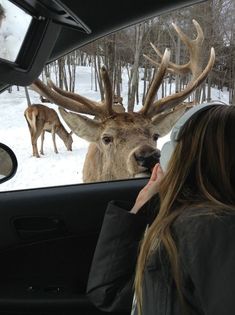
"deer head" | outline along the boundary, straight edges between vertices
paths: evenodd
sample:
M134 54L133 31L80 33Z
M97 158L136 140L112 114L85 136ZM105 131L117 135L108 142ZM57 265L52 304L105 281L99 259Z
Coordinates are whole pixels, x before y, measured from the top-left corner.
M64 120L75 134L91 143L88 150L84 164L83 173L83 178L84 182L108 180L135 177L144 173L145 175L150 172L152 167L159 161L160 152L157 148L157 139L167 134L184 111L187 105L182 103L206 78L214 63L215 57L214 49L212 48L207 66L202 71L198 71L198 54L193 54L194 48L200 46L203 39L203 33L198 23L193 21L197 31L197 39L191 40L174 25L175 30L186 45L191 49L190 60L187 65L182 66L178 66L170 62L170 52L167 48L162 56L161 54L161 63L157 65L159 69L155 73L146 96L142 109L137 112L116 112L113 103L113 96L111 83L106 68L102 66L101 75L104 84L105 96L105 100L101 103L93 101L77 94L64 91L55 86L52 81L48 81L48 85L43 84L40 80L36 80L33 84L33 89L37 91L42 95L50 100L60 106L59 110ZM161 84L168 67L171 69L185 68L192 73L192 78L184 90L159 100L155 100L155 96ZM80 114L89 114L95 116L95 120L89 118ZM156 47L152 44L155 51L160 54ZM62 108L65 108L74 112L69 112ZM148 57L153 63L157 63L149 57Z

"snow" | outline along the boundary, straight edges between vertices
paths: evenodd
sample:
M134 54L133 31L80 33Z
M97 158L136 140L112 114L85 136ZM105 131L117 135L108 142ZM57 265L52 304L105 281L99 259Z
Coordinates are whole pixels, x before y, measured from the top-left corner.
M44 150L45 155L40 158L36 158L32 156L32 149L28 127L24 117L24 111L27 107L24 88L20 87L18 92L14 85L12 93L5 92L0 95L0 106L1 110L0 123L0 141L12 148L16 155L18 160L18 169L16 175L10 180L0 185L0 191L5 191L52 186L75 184L82 183L82 169L86 153L89 143L73 134L73 152L67 151L63 143L60 138L56 137L56 141L59 153L54 154L51 134L45 133ZM84 96L94 100L100 100L100 93L91 89L91 67L77 67L76 87L76 91ZM228 102L228 94L214 89L213 94L213 99ZM31 90L29 92L32 103L41 103L37 94ZM160 150L162 146L169 138L169 134L158 140L158 147ZM127 88L123 88L122 94L124 104L127 104ZM123 82L123 86L127 86L127 79L124 75ZM57 111L57 105L49 104L49 106ZM61 118L61 120L67 130L69 130L66 125ZM38 139L38 147L41 145ZM134 107L138 110L138 106Z
M0 57L14 62L17 56L31 21L31 17L8 0L0 0L0 4L1 4L5 11L5 17L3 20L2 25L0 25Z

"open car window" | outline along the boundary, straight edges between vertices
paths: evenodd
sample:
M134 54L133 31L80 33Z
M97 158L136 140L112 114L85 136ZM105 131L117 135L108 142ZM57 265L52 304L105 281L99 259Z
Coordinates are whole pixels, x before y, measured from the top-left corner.
M105 181L148 177L154 164L159 161L161 147L168 139L172 125L183 112L195 104L219 100L230 104L235 103L234 66L235 61L234 54L234 1L209 1L147 20L107 36L76 50L46 66L40 76L40 81L26 88L14 86L0 95L1 114L0 119L0 141L10 146L16 154L18 161L18 170L16 176L0 186L1 191ZM215 61L197 90L192 89L182 100L178 101L176 93L187 90L188 86L199 77L210 61L212 46L215 51ZM190 41L199 37L199 42L191 48L182 38L180 29ZM190 58L195 67L182 71L176 66L186 64ZM166 47L170 50L164 56L164 63L168 58L174 65L169 63L165 70L163 64L159 67ZM168 95L172 95L174 99L173 106L168 106L167 99ZM41 148L41 137L37 138L45 130L43 150ZM180 105L178 115L168 113ZM148 93L152 80L156 86ZM53 142L53 132L55 132L56 149ZM198 49L198 55L194 56L192 52ZM58 105L67 107L59 110ZM75 114L76 109L81 118ZM133 111L138 113L129 115Z

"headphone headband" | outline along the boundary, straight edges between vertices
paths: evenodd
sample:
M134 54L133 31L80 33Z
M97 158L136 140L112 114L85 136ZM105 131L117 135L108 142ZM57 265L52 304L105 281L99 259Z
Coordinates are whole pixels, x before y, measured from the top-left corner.
M228 105L224 103L215 102L217 103L208 103L197 105L188 110L184 115L180 117L174 126L171 132L170 139L173 141L178 141L179 139L182 128L187 121L193 116L197 113L199 113L209 108L210 107L218 105Z
M189 119L193 116L209 108L210 107L218 105L222 105L229 106L228 104L220 102L215 102L213 103L209 103L197 105L188 110L184 115L180 117L172 129L170 137L170 141L166 142L163 146L161 152L160 163L164 171L166 170L168 162L170 159L175 147L177 141L179 140L182 129L182 128Z

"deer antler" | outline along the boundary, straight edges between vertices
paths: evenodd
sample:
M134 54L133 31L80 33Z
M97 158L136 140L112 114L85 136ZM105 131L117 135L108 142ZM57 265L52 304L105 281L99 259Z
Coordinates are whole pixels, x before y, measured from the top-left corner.
M194 19L193 22L197 32L197 37L192 40L186 36L174 23L173 25L178 35L188 48L190 57L189 62L184 65L177 65L169 61L170 57L170 50L166 48L163 57L157 48L152 43L151 45L156 53L161 56L162 60L158 70L155 74L147 94L143 108L138 113L151 118L152 117L162 112L169 111L182 102L204 81L212 68L215 60L215 55L214 48L211 48L210 58L207 65L203 71L200 64L200 60L202 45L204 38L203 32L199 24ZM105 101L101 103L90 100L78 94L68 92L56 87L52 81L48 81L48 86L47 86L37 79L33 84L33 89L53 102L60 106L78 113L90 114L102 119L109 117L116 113L112 107L113 99L111 83L106 68L102 66L101 75L104 84L105 96ZM169 71L169 69L180 74L191 72L192 74L191 80L184 90L156 101L154 101L156 93L160 86L167 70ZM144 56L148 59L155 65L159 65L156 61L147 56Z
M172 24L180 38L185 44L188 47L189 51L190 58L189 62L184 65L177 65L171 62L168 63L169 65L168 71L173 72L180 74L185 74L191 71L192 75L191 80L188 84L184 90L151 103L151 104L145 102L143 108L139 112L151 117L161 112L170 110L185 100L202 82L206 79L214 64L215 58L215 53L214 48L211 48L210 57L207 65L203 71L200 62L201 51L204 38L203 32L198 22L193 19L193 23L196 29L197 35L196 39L193 40L189 39L173 22ZM163 59L164 59L165 52L163 56L155 46L151 42L151 45L156 53ZM158 66L160 64L148 56L144 56L154 64ZM147 98L151 100L157 91L148 92L152 94ZM159 72L161 71L162 63L161 63L159 68Z
M51 102L76 112L79 111L80 113L89 114L93 115L93 113L96 103L95 101L90 101L90 100L83 97L78 94L75 94L70 92L64 91L56 86L52 81L48 79L47 83L49 85L45 85L41 80L37 79L36 79L31 86L34 91L35 91L41 95L49 99Z
M162 111L168 110L174 107L184 101L197 87L201 85L203 81L207 78L208 74L211 70L214 64L215 58L215 52L213 47L212 46L210 54L210 58L207 65L201 74L195 79L189 82L189 83L185 89L179 92L172 95L168 96L153 103L152 109L153 108L155 107L151 115L154 115Z
M191 70L192 75L192 79L196 77L197 77L201 70L201 64L200 59L201 53L201 49L204 39L204 35L201 27L197 21L193 19L192 21L195 27L197 32L197 36L194 40L190 39L187 35L183 33L181 29L174 23L172 23L173 26L180 38L185 44L188 47L189 51L190 58L189 62L183 65L178 65L172 62L169 62L168 72L176 73L180 75L184 75L190 72ZM151 45L156 53L162 58L162 55L158 49L151 43ZM154 64L158 65L160 64L149 57L147 55L146 58L152 62Z
M163 54L162 61L158 70L159 71L155 71L155 73L149 89L146 96L143 108L138 112L145 115L148 111L154 100L156 94L161 84L168 67L169 62L170 58L170 51L169 49L165 49L164 56Z
M198 77L202 69L200 57L201 57L201 52L202 46L204 39L204 35L201 27L197 21L193 19L192 21L195 27L197 32L197 36L196 39L192 40L187 36L183 33L177 25L173 23L172 24L180 38L185 44L188 47L189 51L190 59L188 63L184 65L181 66L171 63L170 67L176 72L179 74L183 74L191 71L192 75L192 80L193 80Z
M109 78L108 73L105 67L102 67L101 71L101 75L104 85L105 95L105 99L104 103L100 103L89 99L85 97L78 94L65 91L57 87L52 81L48 79L47 82L48 85L45 85L42 81L38 79L34 81L32 85L31 84L32 89L41 95L48 98L52 102L69 110L80 113L93 115L97 117L108 117L114 114L114 112L112 109L112 92L111 83Z
M108 73L107 69L103 66L101 69L101 77L103 81L104 85L104 90L105 98L104 107L106 110L108 116L110 116L115 112L112 110L113 100L112 87L110 79Z

